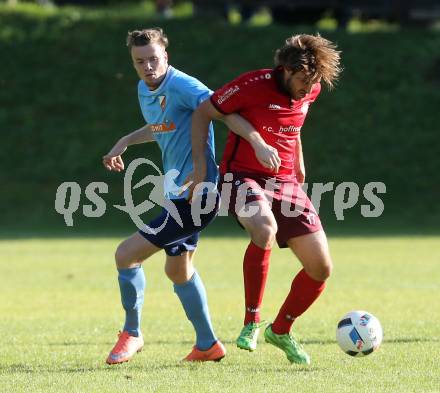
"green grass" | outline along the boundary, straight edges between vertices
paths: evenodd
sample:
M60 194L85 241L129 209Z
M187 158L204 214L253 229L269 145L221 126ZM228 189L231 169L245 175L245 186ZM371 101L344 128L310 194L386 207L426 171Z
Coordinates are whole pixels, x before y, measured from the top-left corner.
M212 315L217 334L226 344L229 354L222 362L214 364L184 364L178 361L189 351L194 339L192 330L163 271L163 254L158 254L145 265L148 287L144 308L143 329L146 342L145 348L132 362L116 367L105 366L104 359L114 343L122 318L112 252L122 238L76 238L12 240L0 240L0 275L3 279L0 289L0 392L7 392L199 392L283 392L290 391L313 392L323 391L332 392L440 392L439 355L440 296L439 237L347 237L329 238L336 269L324 294L310 310L296 322L295 329L312 357L312 366L308 368L289 365L280 351L262 342L255 353L240 351L232 344L241 327L243 304L241 270L241 256L247 244L245 237L202 238L196 263L207 287ZM363 359L354 359L340 351L334 340L336 322L343 314L354 309L365 309L375 314L383 324L384 342L379 351ZM289 287L291 278L300 267L288 251L275 249L263 309L264 319L273 319Z

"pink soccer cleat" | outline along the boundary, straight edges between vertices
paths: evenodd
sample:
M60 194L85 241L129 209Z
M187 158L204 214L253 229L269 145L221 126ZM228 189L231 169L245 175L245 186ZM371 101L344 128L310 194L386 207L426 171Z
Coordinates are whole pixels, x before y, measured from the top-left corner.
M203 351L199 350L195 345L192 350L183 360L184 361L194 362L201 361L199 362L210 361L220 361L226 354L226 350L222 343L218 339L213 346L207 350Z
M136 353L141 351L144 345L144 341L142 336L137 337L135 336L131 336L127 331L123 331L118 333L118 340L114 347L111 351L107 359L106 358L106 363L111 365L126 362L130 360Z

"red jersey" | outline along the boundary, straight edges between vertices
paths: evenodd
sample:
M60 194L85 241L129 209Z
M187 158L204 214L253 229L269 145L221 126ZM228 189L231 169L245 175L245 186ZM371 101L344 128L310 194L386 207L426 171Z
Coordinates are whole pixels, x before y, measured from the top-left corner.
M229 132L225 149L220 166L220 171L223 175L228 172L243 172L275 177L280 180L293 181L300 170L302 156L300 134L310 104L315 101L321 90L319 82L313 85L311 92L300 100L296 101L279 89L276 79L275 71L269 68L245 73L216 91L211 97L211 103L223 114L237 113L249 121L260 134L266 143L277 149L281 162L279 171L276 175L269 169L262 166L256 158L253 148L247 141L231 131Z

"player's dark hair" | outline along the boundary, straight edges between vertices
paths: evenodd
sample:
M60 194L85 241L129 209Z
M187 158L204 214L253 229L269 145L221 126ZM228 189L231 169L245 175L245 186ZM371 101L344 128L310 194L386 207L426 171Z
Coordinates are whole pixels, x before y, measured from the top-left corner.
M168 46L168 39L161 28L157 27L147 29L139 30L135 30L128 33L126 43L129 50L134 46L145 46L152 43L156 43L161 45L165 48L169 47Z
M337 46L332 42L318 35L311 35L304 34L292 36L286 39L285 44L280 48L276 50L274 61L276 67L282 66L297 72L305 69L309 75L314 79L320 77L327 84L329 88L332 88L342 70L340 63L340 51L337 50Z

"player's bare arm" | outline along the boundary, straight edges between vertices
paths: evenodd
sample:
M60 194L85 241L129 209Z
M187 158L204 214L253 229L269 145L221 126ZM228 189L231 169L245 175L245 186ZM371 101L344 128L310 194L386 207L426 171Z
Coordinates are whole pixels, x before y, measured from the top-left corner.
M266 144L262 137L248 121L238 114L233 114L225 115L218 111L212 104L210 100L206 100L194 111L192 119L192 145L193 163L194 171L191 178L193 182L190 186L190 194L189 198L191 198L194 188L204 180L206 176L206 160L204 151L207 141L209 127L209 123L213 120L218 120L222 121L235 133L249 142L254 149L257 158L263 166L272 169L277 173L281 161L275 148Z
M124 170L124 164L121 155L124 153L128 146L138 144L155 141L151 129L151 125L145 125L139 129L121 138L112 148L107 155L103 156L103 164L105 168L111 171L113 170L117 172Z
M193 192L196 186L204 181L206 177L207 167L205 155L204 153L207 142L209 130L209 123L213 120L220 120L223 115L215 109L209 100L205 100L193 113L192 118L192 138L191 136L192 149L193 165L192 182L189 186L189 192L188 199L191 200ZM185 183L188 183L189 179L186 179Z
M296 177L298 181L300 184L304 184L306 172L305 171L305 167L303 155L302 148L301 138L298 139L298 143L296 146L297 152L296 150L295 159L297 160L296 171Z
M255 129L250 122L249 122L241 116L237 114L232 114L228 115L224 115L221 119L229 128L233 132L249 142L255 151L256 157L261 164L268 169L272 169L275 173L278 172L281 161L278 155L278 151L273 147L267 144L261 136Z

